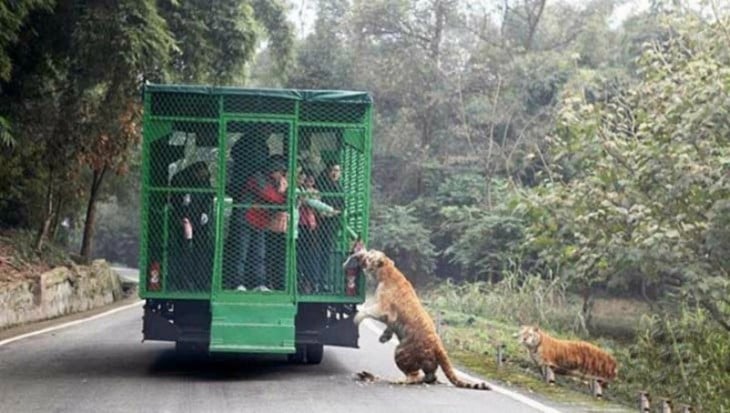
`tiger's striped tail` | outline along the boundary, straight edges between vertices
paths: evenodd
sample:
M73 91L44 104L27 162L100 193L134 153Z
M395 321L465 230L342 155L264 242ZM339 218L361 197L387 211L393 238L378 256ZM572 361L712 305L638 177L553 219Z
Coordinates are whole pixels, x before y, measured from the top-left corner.
M445 350L442 343L439 342L436 354L438 363L451 383L456 387L480 390L492 390L485 382L477 383L471 383L460 380L457 376Z

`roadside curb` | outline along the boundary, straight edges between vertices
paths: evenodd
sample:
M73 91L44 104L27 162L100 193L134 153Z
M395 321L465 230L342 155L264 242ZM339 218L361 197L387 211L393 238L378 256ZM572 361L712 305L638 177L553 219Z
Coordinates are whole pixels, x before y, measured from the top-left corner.
M110 310L84 318L56 325L39 330L14 336L0 341L0 347L23 339L69 327L97 319L141 305L145 302L139 299L139 301L119 307L114 308Z

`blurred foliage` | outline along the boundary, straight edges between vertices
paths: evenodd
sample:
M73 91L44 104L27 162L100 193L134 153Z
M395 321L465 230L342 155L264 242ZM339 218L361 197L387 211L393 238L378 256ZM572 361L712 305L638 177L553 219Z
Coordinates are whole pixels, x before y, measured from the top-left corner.
M730 194L730 145L730 125L727 121L728 88L730 84L729 60L722 46L727 41L722 22L709 25L695 18L667 21L676 32L666 41L647 44L639 61L640 79L599 102L588 102L582 90L565 89L556 132L550 136L550 167L544 172L545 182L527 196L531 221L528 242L539 247L541 259L549 265L560 266L575 285L590 287L600 285L618 288L639 283L653 285L671 302L689 300L702 304L717 322L730 332L730 281L727 262L718 255L721 241L726 235L727 199Z
M622 366L620 373L622 380L616 385L616 390L622 394L626 402L632 401L636 388L661 388L662 396L700 407L702 411L721 411L730 409L730 401L727 397L726 390L730 385L730 337L727 333L717 329L715 324L703 309L683 307L676 317L661 317L657 315L643 318L638 329L639 335L635 343L618 355Z
M435 252L433 244L429 241L429 233L421 222L415 216L413 207L393 206L375 212L371 231L373 235L371 245L374 248L382 250L397 263L398 268L406 274L416 284L428 281L433 274L435 259Z

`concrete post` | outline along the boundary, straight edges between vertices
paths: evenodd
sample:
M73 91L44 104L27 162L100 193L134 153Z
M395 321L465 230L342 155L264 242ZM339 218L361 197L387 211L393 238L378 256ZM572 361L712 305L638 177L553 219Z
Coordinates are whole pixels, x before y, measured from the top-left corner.
M555 376L553 371L551 367L547 366L545 366L544 371L545 380L551 385L555 385Z
M660 412L663 413L672 413L672 401L666 398L662 398L661 400L660 398Z
M505 347L506 347L504 343L502 343L497 346L497 367L500 368L503 366L504 360L504 353Z
M642 413L649 413L650 411L650 400L649 395L646 391L641 391L639 394L639 411Z
M591 387L593 396L597 398L602 398L602 385L600 381L600 380L593 379L591 382Z

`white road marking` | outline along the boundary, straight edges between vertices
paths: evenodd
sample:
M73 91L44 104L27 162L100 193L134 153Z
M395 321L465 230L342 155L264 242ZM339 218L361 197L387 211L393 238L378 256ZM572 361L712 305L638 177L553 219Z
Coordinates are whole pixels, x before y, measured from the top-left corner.
M57 325L40 330L27 333L16 336L0 341L0 347L16 341L57 330L91 321L140 305L145 302L141 299L140 301L120 307L98 314L85 318Z
M145 301L142 300L120 307L89 317L58 325L13 337L0 341L0 347L19 340L69 327L98 319L141 305ZM522 395L487 381L484 382L488 383L492 390L505 396L536 409L544 413L563 413L558 410ZM374 332L377 336L383 333L383 329L375 325L374 321L370 319L364 321L367 328ZM459 370L455 370L458 375L467 380L474 382L484 381Z
M486 382L491 387L492 391L496 392L544 413L562 413L562 412L552 407L543 404L535 400L492 383L470 375L464 372L455 369L457 375L463 379L475 382ZM372 319L368 319L364 321L365 326L377 335L382 334L384 328L378 327ZM393 340L398 340L395 336Z

